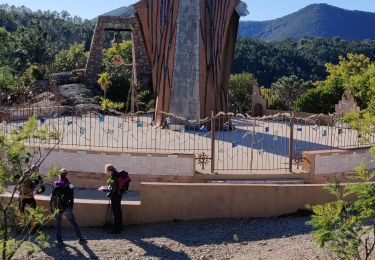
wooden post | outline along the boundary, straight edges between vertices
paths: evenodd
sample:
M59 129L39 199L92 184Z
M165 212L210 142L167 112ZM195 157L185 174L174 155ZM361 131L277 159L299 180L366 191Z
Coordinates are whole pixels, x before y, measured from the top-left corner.
M292 172L293 170L293 166L294 148L294 129L295 119L294 112L292 112L292 116L290 120L290 131L289 148L289 172Z
M212 110L211 119L211 173L214 173L215 171L215 116L213 111Z

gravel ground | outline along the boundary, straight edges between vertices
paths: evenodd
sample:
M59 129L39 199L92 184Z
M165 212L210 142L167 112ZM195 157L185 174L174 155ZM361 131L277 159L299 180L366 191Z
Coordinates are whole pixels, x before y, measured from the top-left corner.
M54 247L28 257L19 253L17 258L26 259L148 259L279 259L326 259L330 257L326 252L315 245L309 233L312 229L304 223L310 218L301 216L270 219L206 220L202 221L178 221L172 222L140 225L125 227L121 235L110 235L106 229L82 229L84 236L89 240L86 246L79 245L75 238L72 230L64 230L63 234L65 238L66 247L62 249ZM46 232L52 237L54 236L53 229Z

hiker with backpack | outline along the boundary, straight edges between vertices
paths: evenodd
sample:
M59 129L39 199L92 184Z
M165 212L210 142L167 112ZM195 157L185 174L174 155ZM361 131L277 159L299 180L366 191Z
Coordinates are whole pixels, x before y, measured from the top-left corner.
M67 177L68 173L69 173L67 169L61 169L59 173L59 180L55 181L52 193L51 200L51 208L56 211L56 234L57 244L60 248L64 246L61 230L62 215L64 214L73 227L80 244L86 243L86 239L82 237L81 231L73 212L74 198L74 187L69 181Z
M105 173L109 178L107 182L108 186L104 186L98 189L101 191L107 192L107 196L111 199L110 200L112 211L114 222L113 230L110 232L113 234L117 234L121 233L122 225L123 224L122 219L122 215L121 204L122 196L127 193L131 180L127 172L125 171L118 172L114 166L110 164L105 166Z
M23 173L23 176L17 175L15 179L21 181L24 179L23 183L19 189L19 204L20 216L22 219L26 219L26 214L25 209L28 207L36 209L37 205L34 196L45 192L45 188L44 183L42 178L39 174L39 168L33 164L30 169ZM32 217L29 222L30 230L30 234L35 234L38 230L41 224Z

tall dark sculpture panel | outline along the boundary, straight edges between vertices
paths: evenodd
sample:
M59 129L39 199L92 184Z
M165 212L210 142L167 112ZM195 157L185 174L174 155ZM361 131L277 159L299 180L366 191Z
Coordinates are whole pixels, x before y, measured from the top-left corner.
M167 112L191 120L196 120L210 116L212 112L228 111L228 86L235 46L240 15L247 15L247 9L246 4L239 0L142 0L127 9L127 17L102 16L98 19L86 68L85 76L87 84L94 85L101 70L102 54L106 30L131 30L133 34L133 71L135 83L143 83L150 75L156 98L156 120L158 125L163 124L164 117L161 112Z
M156 111L169 112L190 120L208 117L212 112L228 111L228 86L237 34L240 14L247 14L246 5L238 0L143 0L135 4L135 9L141 25L152 70L152 81L156 97ZM161 124L163 117L157 115L157 123Z

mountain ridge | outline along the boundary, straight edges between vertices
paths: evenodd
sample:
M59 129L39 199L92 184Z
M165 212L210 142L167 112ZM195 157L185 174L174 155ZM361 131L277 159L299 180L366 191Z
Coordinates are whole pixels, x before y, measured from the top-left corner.
M331 38L338 37L344 39L352 40L375 39L375 33L370 27L371 24L375 24L375 13L355 10L348 10L326 4L311 4L295 12L277 19L265 21L244 21L240 22L239 35L244 36L253 37L265 40L283 40L289 38L317 37L326 38Z
M375 40L375 31L370 28L371 24L375 24L375 13L355 10L348 10L326 4L311 4L297 11L282 17L276 19L263 21L240 21L239 32L239 36L252 37L270 41L279 41L291 38L297 39L307 37L335 38L336 37L348 40L363 40L368 39ZM110 15L128 17L130 11L129 7L122 7L106 13L103 15Z

